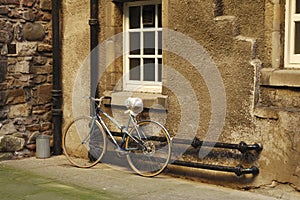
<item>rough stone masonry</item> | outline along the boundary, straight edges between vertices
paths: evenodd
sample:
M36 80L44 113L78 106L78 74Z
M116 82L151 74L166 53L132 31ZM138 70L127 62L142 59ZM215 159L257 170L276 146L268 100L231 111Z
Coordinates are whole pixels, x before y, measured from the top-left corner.
M0 153L6 156L30 154L30 150L34 150L34 145L35 139L38 135L43 134L52 135L51 95L52 85L52 74L51 15L51 0L0 0L0 98Z

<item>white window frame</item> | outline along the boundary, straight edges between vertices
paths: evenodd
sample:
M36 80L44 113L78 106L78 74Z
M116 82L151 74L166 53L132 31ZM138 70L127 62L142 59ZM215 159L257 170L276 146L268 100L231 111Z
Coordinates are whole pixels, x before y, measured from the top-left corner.
M129 2L124 4L124 24L123 28L124 38L124 43L123 72L124 76L123 81L123 90L126 91L147 92L156 93L162 93L162 80L158 82L158 58L162 59L162 54L158 54L158 31L162 31L162 27L158 27L158 6L156 6L155 23L155 28L144 28L142 24L142 11L141 13L140 28L133 29L129 29L129 7L134 6L155 5L162 4L161 0L155 0L151 1L147 1ZM141 78L140 80L129 80L129 58L138 58L142 61L143 58L155 58L155 81L143 81L143 62L140 62L141 66L140 70ZM143 47L143 32L147 32L154 31L155 33L155 55L144 55L143 48L140 49L140 55L130 55L130 50L129 32L140 32L140 43L141 41L140 47Z
M286 0L286 5L285 24L285 52L284 50L285 56L284 55L285 61L285 68L300 68L300 54L295 54L294 52L295 44L295 22L300 22L300 13L296 15L296 1L294 0Z

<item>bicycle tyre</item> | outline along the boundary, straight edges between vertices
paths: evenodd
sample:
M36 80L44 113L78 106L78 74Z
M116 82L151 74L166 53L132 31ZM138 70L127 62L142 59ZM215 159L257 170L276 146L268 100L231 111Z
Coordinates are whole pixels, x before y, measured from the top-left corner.
M144 149L131 138L132 137L127 136L125 143L125 149L129 150L129 153L127 155L127 159L130 166L136 173L142 176L148 177L152 177L157 175L161 173L167 166L169 162L171 155L171 139L167 131L164 126L157 122L149 120L149 121L139 121L136 128L132 128L129 134L133 137L138 138L148 149ZM130 150L134 148L136 150Z
M106 136L102 126L97 120L93 120L91 116L81 116L72 121L67 127L65 132L63 136L63 147L64 153L68 160L74 165L81 168L88 168L93 166L99 163L104 154L106 150ZM91 130L91 126L90 128L92 122L95 122Z

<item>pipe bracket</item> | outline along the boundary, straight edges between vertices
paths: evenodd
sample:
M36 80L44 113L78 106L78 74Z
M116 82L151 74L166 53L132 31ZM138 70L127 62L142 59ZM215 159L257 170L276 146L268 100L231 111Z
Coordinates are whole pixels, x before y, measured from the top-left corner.
M92 18L90 19L89 20L89 24L90 26L94 26L98 25L98 19Z

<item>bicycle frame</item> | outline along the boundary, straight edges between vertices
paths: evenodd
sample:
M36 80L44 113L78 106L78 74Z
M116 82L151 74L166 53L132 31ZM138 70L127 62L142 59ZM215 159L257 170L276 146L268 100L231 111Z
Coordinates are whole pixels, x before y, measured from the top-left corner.
M127 124L125 127L123 126L116 120L107 113L97 106L96 110L96 114L94 120L98 120L102 126L103 126L107 134L112 140L115 146L118 150L123 150L127 151L136 150L136 148L134 149L126 149L123 147L125 143L126 137L129 137L143 148L145 148L145 147L142 141L141 141L137 138L134 137L129 134L129 130L130 124L133 124L133 127L137 132L140 138L140 134L137 128L137 122L135 118L130 114L129 115ZM123 134L121 142L120 146L113 135L102 118L100 114L101 113L102 114L116 126Z
M125 105L127 107L128 121L122 124L118 122L115 118L103 109L101 110L102 100L107 97L103 96L98 99L90 97L91 105L95 105L94 113L89 116L84 115L76 118L69 123L63 136L63 146L64 152L69 161L77 167L88 168L93 166L100 162L106 151L111 150L107 148L107 143L111 142L118 156L125 156L130 167L138 174L147 177L152 177L157 175L163 171L167 166L170 160L172 151L171 149L172 139L164 126L158 122L151 120L138 120L136 114L140 113L143 107L142 100L138 98L130 98L126 100ZM121 133L121 137L115 135L111 126L119 129Z

